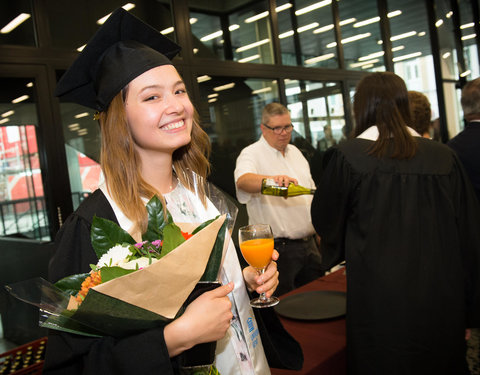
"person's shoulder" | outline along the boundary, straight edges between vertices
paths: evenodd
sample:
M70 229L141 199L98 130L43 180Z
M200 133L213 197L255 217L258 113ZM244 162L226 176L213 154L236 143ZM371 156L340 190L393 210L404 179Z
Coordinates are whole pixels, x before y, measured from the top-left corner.
M265 147L264 146L261 141L261 139L260 139L256 141L243 148L240 153L246 153L255 151L263 147Z
M91 222L94 216L99 216L111 220L116 220L116 218L112 208L103 192L99 188L91 194L86 198L84 199L75 212L75 216L76 215L80 217L89 222Z

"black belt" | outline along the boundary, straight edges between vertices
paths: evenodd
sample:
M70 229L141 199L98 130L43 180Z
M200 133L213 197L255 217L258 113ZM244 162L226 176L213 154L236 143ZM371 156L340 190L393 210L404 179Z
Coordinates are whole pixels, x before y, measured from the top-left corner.
M314 236L315 235L311 235L306 237L297 239L283 238L274 238L274 241L283 242L307 242L311 240Z

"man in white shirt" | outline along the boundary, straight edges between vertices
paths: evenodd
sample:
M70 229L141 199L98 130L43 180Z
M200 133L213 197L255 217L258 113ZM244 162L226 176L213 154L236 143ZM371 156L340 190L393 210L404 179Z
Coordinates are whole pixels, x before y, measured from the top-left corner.
M321 257L318 249L315 231L311 222L310 209L313 196L307 195L285 198L260 194L263 178L273 178L278 185L287 186L290 182L311 188L315 188L308 162L295 145L289 144L293 127L288 109L279 103L270 103L263 109L261 126L262 135L259 140L243 149L236 161L235 178L237 198L240 203L246 204L250 224L261 223L270 224L275 238L275 249L279 252L280 256L277 262L280 276L277 294L281 295L319 277L324 274L321 264Z

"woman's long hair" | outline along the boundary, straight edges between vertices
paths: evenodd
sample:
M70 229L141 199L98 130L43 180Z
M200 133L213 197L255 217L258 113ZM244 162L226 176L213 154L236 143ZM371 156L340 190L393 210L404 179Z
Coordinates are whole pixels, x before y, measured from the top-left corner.
M148 223L148 216L142 197L149 199L156 195L160 198L165 206L165 202L161 193L143 179L141 172L141 160L135 149L135 143L128 124L124 104L124 93L120 92L114 98L106 111L100 113L101 143L101 154L100 161L110 195L122 211L134 224L131 233L145 233ZM210 142L208 136L199 125L198 115L195 111L190 143L176 150L173 154L173 164L177 177L183 185L194 191L193 181L198 183L198 179L193 176L198 175L201 181L206 181L206 177L209 172L209 164ZM205 186L201 184L195 188L198 193L204 205L206 205Z
M358 84L354 97L354 110L356 125L353 136L357 136L370 127L376 125L379 131L379 136L370 149L368 154L378 157L386 156L398 159L406 159L411 158L416 154L417 144L407 127L411 122L407 88L403 80L395 74L390 72L377 72L365 76ZM393 142L393 148L389 145Z

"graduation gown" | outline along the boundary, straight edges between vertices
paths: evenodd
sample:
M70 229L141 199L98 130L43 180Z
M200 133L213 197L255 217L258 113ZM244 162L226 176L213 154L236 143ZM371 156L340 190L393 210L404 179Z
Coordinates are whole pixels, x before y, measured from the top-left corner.
M418 153L411 160L399 160L369 156L367 152L373 141L359 138L349 140L327 151L323 177L311 205L312 221L321 239L323 258L329 268L345 259L347 280L347 365L349 374L388 375L403 374L468 374L465 358L465 327L479 327L480 313L479 278L480 264L480 211L471 185L455 154L445 145L415 136L418 143Z
M163 328L156 328L120 339L111 337L93 338L53 330L49 331L47 350L43 374L100 374L105 375L136 374L178 374L179 357L169 358L163 334ZM79 207L73 214L69 216L57 235L55 240L56 252L50 263L49 270L49 280L55 282L66 276L90 271L90 264L96 264L98 259L91 244L90 235L91 222L94 215L108 219L118 224L117 219L106 197L100 190L95 190ZM303 356L300 346L283 327L273 309L256 309L255 314L266 356L270 367L297 369L302 368Z

